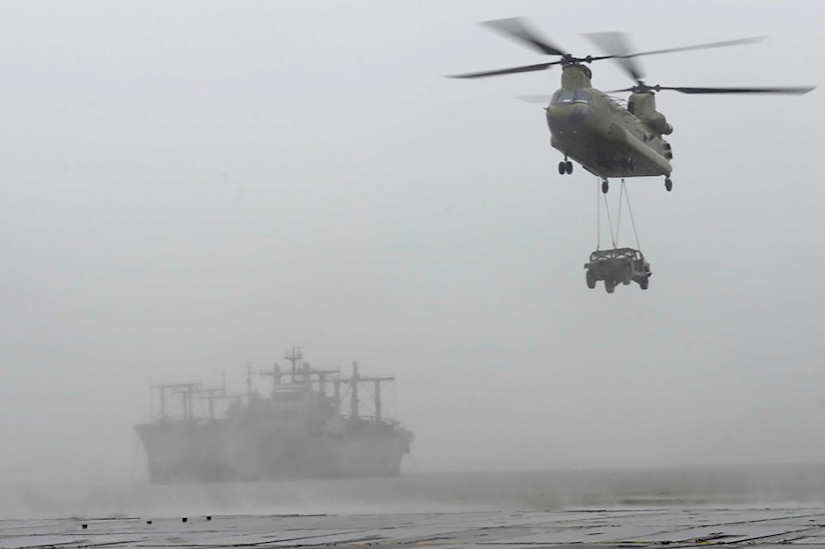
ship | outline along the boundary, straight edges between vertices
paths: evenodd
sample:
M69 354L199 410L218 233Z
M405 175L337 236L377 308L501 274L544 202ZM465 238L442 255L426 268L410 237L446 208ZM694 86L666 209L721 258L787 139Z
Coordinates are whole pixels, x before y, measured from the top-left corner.
M318 370L305 361L300 348L295 347L284 356L291 366L283 372L277 362L270 370L254 372L251 365L247 365L245 394L227 393L225 379L221 388L208 388L199 383L176 383L152 386L151 421L134 426L146 452L149 482L153 484L235 482L322 478L342 478L399 476L404 455L409 453L414 434L396 420L385 416L382 400L382 386L395 380L392 376L365 376L360 374L357 362L352 364L352 375L342 375L339 369ZM271 378L271 392L265 396L253 387L253 373ZM361 403L362 399L372 401L369 408ZM155 404L159 404L159 414L155 414Z

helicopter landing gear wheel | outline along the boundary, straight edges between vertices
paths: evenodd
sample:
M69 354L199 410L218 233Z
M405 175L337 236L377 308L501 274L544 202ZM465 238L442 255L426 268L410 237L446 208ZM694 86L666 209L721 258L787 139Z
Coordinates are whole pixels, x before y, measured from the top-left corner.
M665 187L668 192L669 192L672 190L673 184L671 179L670 178L666 178L665 181Z
M606 194L608 192L609 188L609 184L607 179L604 179L602 182L601 187L602 193Z
M564 162L565 166L566 173L568 174L572 174L573 170L573 163L570 161L568 160Z

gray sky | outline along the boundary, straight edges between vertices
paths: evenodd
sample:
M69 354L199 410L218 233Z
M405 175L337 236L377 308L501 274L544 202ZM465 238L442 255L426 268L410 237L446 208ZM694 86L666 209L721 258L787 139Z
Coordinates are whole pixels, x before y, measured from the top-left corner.
M598 53L579 33L624 29L640 51L768 34L766 42L752 46L643 58L648 82L666 85L823 85L825 4L817 0L713 2L517 1L359 2L8 2L0 6L0 68L3 74L0 135L4 197L0 204L0 475L6 481L124 481L145 479L143 454L131 425L148 418L148 381L219 380L223 372L240 389L246 361L263 369L297 343L316 367L344 366L357 359L365 372L397 375L394 410L416 436L412 452L421 471L796 462L821 462L825 447L825 373L821 370L824 262L820 252L825 194L820 126L825 118L821 88L803 97L699 97L661 93L657 104L674 126L674 191L666 194L660 178L628 181L641 243L655 273L648 292L621 286L613 296L586 289L582 265L595 246L596 180L581 169L560 178L540 105L516 101L514 95L550 93L559 86L559 70L474 81L445 80L442 75L540 62L546 59L475 24L481 20L524 15L561 46L577 54ZM610 90L630 84L616 66L604 61L594 66L594 86Z

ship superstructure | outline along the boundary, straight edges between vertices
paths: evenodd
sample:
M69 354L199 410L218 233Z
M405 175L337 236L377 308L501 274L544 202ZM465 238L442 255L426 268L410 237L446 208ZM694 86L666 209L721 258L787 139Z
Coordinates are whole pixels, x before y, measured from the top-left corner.
M253 386L253 368L247 365L246 394L230 394L224 387L208 389L199 383L180 383L153 386L153 402L159 403L159 415L150 422L135 427L146 451L150 483L274 480L278 479L393 476L399 475L403 455L409 451L414 434L384 414L381 388L395 379L390 376L365 376L360 374L357 363L353 363L351 376L344 376L337 370L316 369L304 361L300 348L293 348L285 357L290 363L289 371L282 371L278 364L257 374L271 378L271 393L264 397ZM361 401L365 394L371 396L372 406L368 410Z

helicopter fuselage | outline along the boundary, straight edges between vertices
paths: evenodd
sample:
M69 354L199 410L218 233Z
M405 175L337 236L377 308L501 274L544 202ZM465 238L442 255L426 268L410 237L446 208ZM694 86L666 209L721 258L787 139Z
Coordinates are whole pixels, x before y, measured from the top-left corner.
M546 108L546 119L551 135L550 145L563 153L565 158L558 164L559 175L573 173L573 159L590 172L601 178L601 192L608 192L610 178L665 176L665 189L671 192L673 183L670 177L672 170L670 161L673 157L671 146L663 137L674 131L663 114L656 110L655 94L665 90L688 94L804 94L814 90L812 86L777 87L773 86L722 87L649 85L644 82L644 73L635 58L642 56L741 45L760 41L763 37L738 39L634 53L623 33L603 32L585 35L606 54L600 55L575 56L546 40L522 18L507 18L484 22L488 27L544 55L557 56L554 61L455 75L454 78L478 78L541 71L557 66L562 66L561 85ZM636 83L631 87L613 92L632 92L626 106L591 85L590 62L611 59Z
M574 65L563 68L562 88L556 91L550 103L545 109L547 122L551 135L551 146L582 165L586 170L603 179L650 176L669 176L672 170L669 160L672 156L670 144L661 136L672 131L660 113L656 112L652 94L647 97L637 97L637 103L647 106L644 120L605 93L592 87L586 67Z

